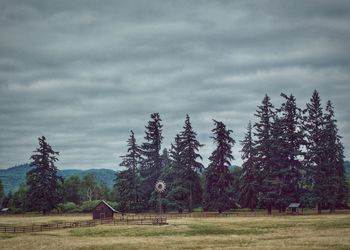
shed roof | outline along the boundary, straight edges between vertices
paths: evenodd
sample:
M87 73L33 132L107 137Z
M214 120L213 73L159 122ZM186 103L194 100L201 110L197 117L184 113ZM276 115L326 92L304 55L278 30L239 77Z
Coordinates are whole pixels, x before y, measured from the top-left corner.
M289 203L291 204L287 207L290 208L299 208L300 207L300 203Z
M103 200L101 201L96 205L94 209L99 205L102 203L104 204L109 208L115 213L118 213L118 211L117 211L105 201Z

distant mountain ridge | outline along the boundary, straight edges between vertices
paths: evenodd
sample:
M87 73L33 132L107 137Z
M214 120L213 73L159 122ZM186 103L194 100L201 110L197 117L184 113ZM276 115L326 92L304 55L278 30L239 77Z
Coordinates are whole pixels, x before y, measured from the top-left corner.
M350 178L350 161L345 161L344 164L344 166L347 178Z
M2 181L4 187L4 191L6 194L11 191L14 192L18 189L20 185L26 182L26 174L30 169L29 163L16 166L5 169L0 169L0 177ZM98 183L102 183L102 182L106 183L109 188L113 187L115 176L116 171L108 169L90 169L86 170L72 169L68 169L66 170L58 170L58 175L64 177L62 178L67 178L74 175L78 176L82 179L86 175L91 174L95 175L96 179Z
M24 164L12 167L6 169L0 169L0 177L4 186L4 192L7 194L9 191L14 192L17 190L22 183L25 183L26 173L30 170L29 164ZM62 176L63 178L67 178L71 176L76 175L82 179L85 175L90 174L94 174L96 178L97 182L102 183L102 182L106 183L109 188L113 187L115 176L116 171L108 169L90 169L86 170L72 169L68 169L66 170L58 170L58 175ZM347 177L350 178L350 161L345 161L344 165ZM236 170L240 166L230 165L230 171Z

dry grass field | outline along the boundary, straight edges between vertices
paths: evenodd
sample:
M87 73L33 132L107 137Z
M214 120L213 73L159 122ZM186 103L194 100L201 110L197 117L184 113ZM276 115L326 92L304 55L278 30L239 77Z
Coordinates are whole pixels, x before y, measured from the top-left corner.
M18 215L12 215L0 216L0 225L14 225L18 226L34 224L47 223L55 223L75 221L89 220L93 219L92 218L91 214L81 214L59 215L55 215L41 216L37 214L26 214L20 215L22 214Z
M131 225L105 225L92 228L80 228L59 230L39 233L13 234L0 234L0 249L21 249L25 250L38 249L62 250L67 249L158 249L350 249L350 214L335 214L333 215L320 215L257 217L198 218L188 218L168 220L169 225L161 226ZM0 217L0 224L13 224L22 225L28 223L57 222L90 219L89 215L73 215L69 216L6 216Z

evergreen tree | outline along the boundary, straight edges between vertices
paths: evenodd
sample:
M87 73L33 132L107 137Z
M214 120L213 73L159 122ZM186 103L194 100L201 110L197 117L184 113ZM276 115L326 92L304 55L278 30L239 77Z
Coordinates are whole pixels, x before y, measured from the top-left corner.
M256 137L256 141L254 142L256 150L256 163L258 167L259 179L260 186L261 200L262 205L266 206L270 215L277 195L278 181L275 174L273 157L274 153L272 135L272 125L274 117L275 117L274 108L270 101L270 99L266 94L261 104L258 108L255 115L258 119L254 126L256 130L254 134Z
M210 162L205 174L206 178L206 184L204 197L205 199L205 208L209 210L218 210L220 213L225 210L232 208L234 205L234 201L229 192L230 186L232 182L231 177L229 170L231 163L230 163L234 158L232 154L232 147L235 142L231 136L232 130L227 129L223 122L221 122L214 120L215 127L212 131L215 136L211 137L216 145L216 149L214 150L209 158Z
M122 156L123 160L120 166L128 168L127 169L119 172L116 177L116 183L117 191L119 199L120 207L121 211L130 211L135 212L139 211L140 207L139 203L140 199L140 187L139 166L141 159L141 150L137 144L133 131L131 131L130 139L129 137L128 142L128 148L126 156Z
M189 190L188 197L188 208L190 212L192 212L193 200L197 201L200 201L201 194L199 177L197 173L201 171L204 167L202 163L196 160L198 159L202 159L201 155L198 153L199 149L202 145L198 142L196 133L193 129L191 124L189 115L187 113L185 123L183 130L180 134L181 155L180 157L181 165L184 169L183 178L183 182L186 182L187 188ZM197 188L197 192L193 191ZM195 195L196 193L196 197L192 197Z
M333 212L337 204L345 203L347 199L347 188L344 165L344 161L343 148L342 144L340 140L341 138L338 134L338 130L334 113L334 109L330 100L327 104L324 117L324 137L323 137L325 148L325 160L323 164L325 167L325 175L327 179L326 183L324 183L326 193L323 194L330 209L330 212Z
M341 141L341 137L338 137L337 142L337 155L336 168L339 182L337 194L337 200L336 207L339 208L348 208L349 198L349 184L350 182L348 178L347 180L344 162L344 157L345 159L344 152L344 147Z
M281 96L286 99L279 110L278 108L278 118L276 115L272 129L272 138L273 142L272 145L274 153L273 157L276 175L279 181L277 198L276 201L276 206L278 206L281 212L292 202L300 202L300 188L299 188L301 168L302 165L300 159L302 155L301 147L304 143L303 134L301 124L302 120L301 111L297 106L295 97L292 95L288 96L282 93Z
M240 198L240 203L243 207L247 207L253 210L257 207L258 196L259 188L259 175L256 164L255 159L255 151L254 144L252 136L252 126L250 121L247 128L247 132L245 135L244 140L240 142L243 146L242 151L242 157L243 161L242 168L240 192L241 193Z
M178 151L178 147L180 139L178 134L175 139L175 144L171 144L171 150L164 149L161 156L162 160L162 172L160 178L161 180L165 181L167 186L166 190L162 194L162 207L164 212L168 210L176 210L181 213L185 207L185 196L182 195L187 191L182 190L183 186L182 178L179 173L178 162L179 158L174 155L180 155L180 151ZM171 158L175 156L175 159Z
M156 208L157 204L157 196L154 190L155 183L159 179L161 172L162 163L160 155L161 146L162 138L162 128L161 121L160 117L158 113L151 114L151 119L146 127L146 133L145 137L146 142L143 143L141 147L142 151L142 164L140 170L142 195L141 196L141 202L143 209Z
M305 178L306 190L304 200L308 200L311 204L315 204L318 212L321 213L321 208L326 202L324 194L328 192L325 184L327 180L325 164L325 153L324 122L324 118L321 104L321 100L317 91L315 90L304 113L308 114L304 118L304 128L306 136L306 147L307 151L305 157L305 161L304 165L305 171Z
M138 211L138 204L136 203L135 202L133 194L133 190L129 188L129 184L133 182L134 179L131 171L129 170L125 170L117 172L116 177L115 184L118 207L119 211L124 212L134 212Z
M286 159L287 158L286 153L284 137L283 122L281 118L276 115L272 118L271 129L271 146L272 152L270 160L270 171L266 180L265 184L267 187L268 192L266 196L263 194L263 198L267 198L272 200L272 206L278 207L280 212L289 204L285 204L287 201L287 197L283 195L284 190L288 188L287 183L284 183L285 179L285 175L287 174Z
M57 207L57 206L60 201L61 197L59 197L57 190L58 182L62 182L61 178L57 176L57 168L54 163L59 159L55 156L60 154L53 150L50 145L46 142L46 138L43 136L39 138L39 146L31 157L32 161L30 165L32 168L27 174L28 196L28 204L31 209L44 212L42 213L44 214Z
M187 177L186 175L184 165L183 167L181 152L182 154L181 142L181 138L178 133L175 138L174 144L171 144L170 155L171 161L171 165L170 165L163 169L161 179L167 183L167 188L164 195L164 202L168 209L174 209L181 213L186 207L188 202L189 186L185 181Z

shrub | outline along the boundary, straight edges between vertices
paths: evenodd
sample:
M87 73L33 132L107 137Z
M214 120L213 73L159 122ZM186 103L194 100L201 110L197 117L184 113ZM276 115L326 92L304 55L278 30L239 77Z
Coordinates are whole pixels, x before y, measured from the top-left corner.
M201 207L196 207L198 208L194 208L193 211L194 212L203 212L203 208Z
M82 208L78 206L76 208L69 211L71 213L79 213L83 212Z
M14 207L10 207L9 212L15 214L20 214L24 213L23 209Z
M62 204L62 212L72 212L74 210L79 209L79 208L75 203L71 202L67 202L67 203Z

